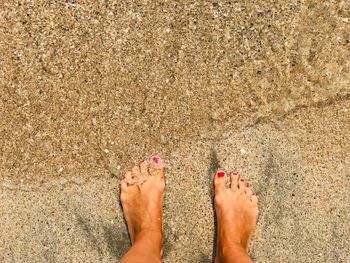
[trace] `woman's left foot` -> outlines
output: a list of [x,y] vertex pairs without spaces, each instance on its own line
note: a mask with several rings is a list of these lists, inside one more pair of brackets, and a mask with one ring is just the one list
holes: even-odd
[[160,252],[162,248],[163,234],[163,210],[162,212],[165,188],[164,167],[161,159],[157,156],[153,156],[151,159],[149,166],[146,161],[141,161],[139,166],[135,166],[130,170],[126,172],[125,177],[121,182],[121,194],[120,198],[124,213],[125,219],[127,223],[128,229],[132,244],[133,244],[139,239],[152,237],[152,241],[158,244]]

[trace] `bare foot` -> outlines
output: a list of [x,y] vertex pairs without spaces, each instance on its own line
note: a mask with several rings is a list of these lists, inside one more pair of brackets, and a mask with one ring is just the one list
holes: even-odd
[[129,233],[132,244],[143,238],[147,239],[151,239],[152,245],[155,244],[155,249],[161,253],[163,238],[163,219],[162,212],[165,188],[164,169],[162,161],[158,156],[152,156],[149,167],[146,161],[140,161],[140,167],[136,166],[131,169],[131,171],[127,171],[124,178],[121,183],[121,195],[120,199],[122,204],[125,219],[127,223]]
[[224,171],[218,171],[214,179],[215,189],[215,207],[218,225],[216,258],[214,262],[252,262],[247,253],[249,242],[255,229],[258,216],[258,201],[257,197],[252,189],[250,184],[244,179],[240,177],[238,173],[234,172],[230,173],[231,185],[230,189],[226,187],[227,176]]

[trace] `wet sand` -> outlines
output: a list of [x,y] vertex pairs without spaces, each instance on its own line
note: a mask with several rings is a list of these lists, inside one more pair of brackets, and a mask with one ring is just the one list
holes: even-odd
[[259,194],[261,215],[250,252],[257,262],[348,262],[350,254],[349,156],[350,104],[350,5],[345,1],[337,3],[320,3],[316,1],[265,1],[261,4],[230,2],[197,3],[191,4],[168,2],[160,5],[145,1],[137,3],[105,2],[85,4],[80,2],[50,3],[42,2],[15,4],[9,1],[0,4],[0,83],[1,193],[0,262],[115,262],[127,250],[129,243],[118,198],[119,188],[118,182],[126,169],[135,163],[156,153],[165,160],[167,167],[166,225],[165,262],[211,262],[215,227],[212,203],[212,176],[217,168],[235,169],[252,182]]

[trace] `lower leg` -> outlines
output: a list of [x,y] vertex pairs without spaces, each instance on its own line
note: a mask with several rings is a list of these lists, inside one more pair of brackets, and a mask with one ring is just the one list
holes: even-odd
[[228,178],[225,172],[219,171],[215,177],[215,206],[218,225],[217,246],[215,263],[233,263],[237,262],[242,263],[249,263],[253,262],[247,253],[249,242],[255,228],[258,215],[257,198],[247,182],[243,179],[239,177],[238,173],[231,173],[231,187],[226,189],[226,181]]

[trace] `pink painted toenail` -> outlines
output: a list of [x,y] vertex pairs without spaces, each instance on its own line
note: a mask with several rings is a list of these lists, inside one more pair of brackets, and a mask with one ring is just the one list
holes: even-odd
[[158,156],[153,156],[152,159],[155,163],[159,164],[160,162],[160,157]]
[[217,176],[220,177],[224,177],[225,176],[225,172],[219,171],[221,172],[217,172]]
[[246,180],[243,178],[241,178],[240,181],[243,182]]

